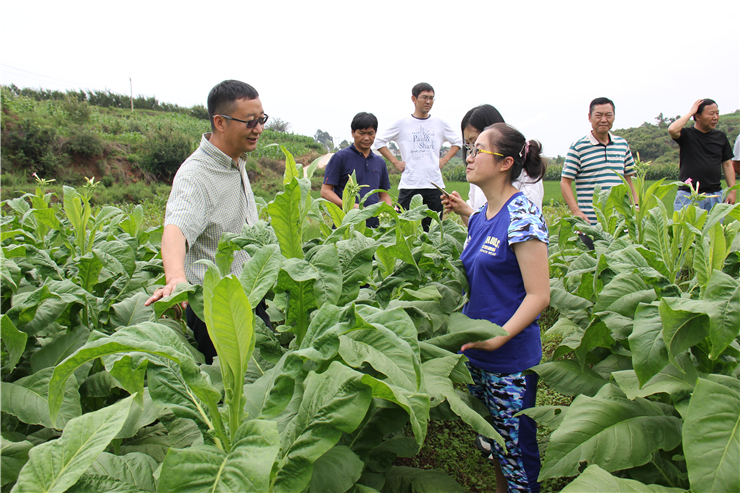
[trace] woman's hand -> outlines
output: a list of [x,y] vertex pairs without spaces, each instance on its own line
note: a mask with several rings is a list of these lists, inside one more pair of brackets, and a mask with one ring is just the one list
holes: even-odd
[[444,212],[447,213],[451,211],[461,216],[468,217],[475,211],[463,200],[457,191],[454,191],[446,196],[442,194],[441,199],[444,206]]
[[487,340],[467,343],[461,347],[461,352],[470,349],[474,349],[488,351],[494,351],[498,349],[502,346],[512,338],[512,336],[499,336]]

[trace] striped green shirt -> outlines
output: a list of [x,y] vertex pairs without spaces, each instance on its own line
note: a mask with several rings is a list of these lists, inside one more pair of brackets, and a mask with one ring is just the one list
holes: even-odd
[[592,224],[597,222],[597,218],[594,212],[592,199],[596,185],[600,185],[602,190],[606,190],[623,182],[614,172],[627,177],[636,174],[633,169],[634,161],[627,140],[609,133],[610,141],[607,145],[601,143],[590,133],[572,144],[566,156],[562,172],[562,177],[575,180],[578,206]]
[[[178,168],[167,204],[164,225],[172,224],[179,227],[186,239],[187,249],[185,261],[185,270],[188,281],[194,284],[202,284],[206,266],[194,263],[202,258],[214,261],[220,238],[224,232],[240,233],[245,224],[254,225],[258,219],[254,197],[245,168],[247,154],[242,154],[237,163],[215,146],[209,142],[210,134],[203,134],[200,147]],[[245,251],[236,251],[231,269],[232,274],[238,275],[249,256]]]

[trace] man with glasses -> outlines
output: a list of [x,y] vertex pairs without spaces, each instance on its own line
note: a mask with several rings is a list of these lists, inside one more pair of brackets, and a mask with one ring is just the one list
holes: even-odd
[[[402,173],[399,188],[398,203],[408,211],[412,197],[418,194],[422,196],[423,202],[432,210],[442,214],[443,209],[440,194],[433,184],[444,187],[441,169],[461,148],[462,140],[452,127],[441,119],[429,115],[436,96],[433,87],[425,82],[413,86],[411,99],[415,108],[413,114],[399,120],[379,134],[375,142],[375,148]],[[390,141],[395,141],[400,149],[402,160],[400,161],[391,153],[387,146]],[[445,141],[452,146],[444,157],[440,158],[440,148]],[[426,231],[431,223],[431,218],[425,218],[421,223]]]
[[[561,191],[564,199],[573,214],[582,218],[592,224],[598,222],[593,207],[593,196],[597,184],[604,191],[623,182],[615,172],[625,177],[635,201],[637,204],[637,196],[630,177],[636,173],[633,169],[634,160],[626,140],[610,133],[615,117],[615,107],[611,100],[602,97],[595,99],[591,102],[588,116],[592,129],[588,134],[571,145],[566,157],[561,176]],[[576,184],[577,201],[573,194],[572,185],[574,180]],[[582,237],[583,241],[591,247],[590,239]]]
[[[146,305],[171,294],[179,283],[202,284],[206,266],[195,262],[202,259],[214,261],[219,241],[224,232],[240,233],[244,224],[253,225],[259,220],[254,197],[245,168],[247,153],[255,150],[268,117],[264,112],[257,91],[251,86],[241,81],[227,80],[218,84],[210,91],[207,103],[212,132],[203,135],[199,147],[180,167],[175,176],[166,209],[161,250],[167,285],[159,289],[146,301]],[[188,325],[192,329],[199,348],[210,365],[216,353],[204,322],[200,320],[188,305],[187,312]],[[230,272],[238,276],[249,257],[245,251],[236,251]],[[265,313],[257,313],[264,319]]]

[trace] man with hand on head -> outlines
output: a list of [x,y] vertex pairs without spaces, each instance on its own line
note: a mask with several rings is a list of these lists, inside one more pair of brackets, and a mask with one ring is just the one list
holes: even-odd
[[[630,177],[636,173],[632,168],[634,161],[628,144],[625,139],[614,135],[610,132],[615,118],[615,104],[607,98],[596,98],[591,102],[588,117],[592,130],[586,135],[571,145],[566,157],[561,176],[561,192],[566,203],[573,214],[582,218],[592,224],[598,222],[593,207],[593,197],[596,185],[600,185],[602,191],[623,183],[614,172],[624,176],[631,190],[636,205],[638,198]],[[573,193],[572,184],[575,180],[577,201]]]
[[[268,117],[264,112],[258,93],[253,87],[241,81],[227,80],[215,86],[208,95],[208,109],[212,132],[203,135],[199,147],[180,167],[175,176],[166,208],[161,251],[167,284],[156,291],[144,304],[148,305],[171,294],[179,283],[202,284],[206,267],[195,262],[204,258],[214,261],[220,238],[224,232],[240,233],[245,224],[253,225],[259,220],[254,197],[245,168],[247,153],[255,150]],[[187,321],[206,360],[210,364],[216,352],[205,325],[188,305]],[[230,273],[238,275],[249,258],[245,251],[236,251]],[[258,307],[257,314],[265,320],[266,312]]]
[[[728,188],[735,185],[735,173],[732,162],[732,149],[725,133],[716,129],[719,122],[719,111],[716,102],[710,99],[699,99],[692,106],[688,113],[672,123],[668,128],[669,135],[678,143],[680,150],[679,179],[685,183],[689,178],[699,192],[709,196],[697,204],[702,209],[709,210],[716,204],[721,202],[722,193],[721,180],[723,171]],[[682,185],[677,192],[673,209],[677,211],[690,204],[690,186]],[[735,204],[736,190],[728,193],[726,203]],[[695,121],[695,126],[684,128],[692,116]]]
[[[377,118],[371,113],[361,112],[354,116],[351,125],[351,129],[354,143],[336,153],[331,159],[327,165],[321,190],[321,197],[335,204],[341,208],[343,192],[350,176],[355,172],[358,184],[365,185],[360,191],[360,196],[364,197],[368,192],[378,189],[386,190],[386,192],[374,193],[365,200],[365,208],[382,200],[392,207],[391,197],[387,192],[390,188],[390,184],[385,161],[379,156],[372,152],[372,146],[374,142],[378,124]],[[371,227],[377,227],[380,221],[376,216],[366,220],[366,226]],[[355,203],[355,208],[359,207],[359,203]]]
[[[402,173],[399,185],[399,195],[398,202],[404,209],[408,210],[413,196],[418,194],[422,196],[423,202],[432,210],[442,214],[443,209],[439,192],[432,183],[444,187],[441,169],[462,148],[462,139],[447,122],[430,114],[435,98],[434,88],[428,83],[419,83],[413,87],[411,100],[414,105],[414,113],[399,120],[378,135],[374,147]],[[398,160],[386,146],[394,140],[401,150],[402,161]],[[440,149],[445,141],[452,146],[444,157],[440,158]],[[421,223],[426,231],[431,223],[431,218],[425,218]]]

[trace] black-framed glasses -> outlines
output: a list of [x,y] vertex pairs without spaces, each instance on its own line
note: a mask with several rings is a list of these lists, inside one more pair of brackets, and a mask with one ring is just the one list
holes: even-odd
[[470,146],[471,145],[466,144],[465,147],[469,154],[472,158],[475,158],[479,152],[481,152],[502,157],[506,157],[504,155],[499,153],[493,152],[478,148]]
[[253,119],[254,120],[247,120],[249,121],[238,119],[230,116],[218,114],[214,116],[220,116],[226,119],[244,123],[246,124],[246,127],[250,129],[255,127],[258,123],[264,127],[264,126],[267,121],[269,117],[267,114],[263,115],[262,117]]

